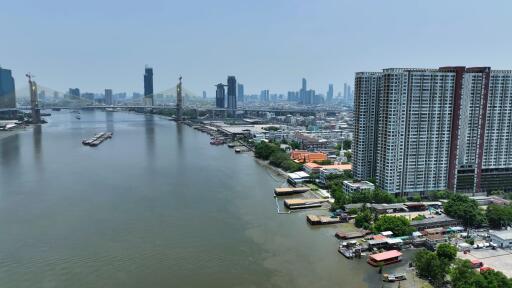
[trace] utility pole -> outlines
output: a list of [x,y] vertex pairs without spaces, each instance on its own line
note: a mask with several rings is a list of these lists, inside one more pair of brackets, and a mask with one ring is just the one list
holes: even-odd
[[30,96],[31,103],[32,121],[33,124],[40,124],[41,122],[40,109],[38,105],[37,86],[36,82],[32,80],[34,76],[27,72],[26,77],[27,77],[29,82]]
[[181,122],[182,120],[183,99],[182,94],[182,78],[180,75],[178,84],[176,87],[177,96],[176,109],[176,120],[177,122]]

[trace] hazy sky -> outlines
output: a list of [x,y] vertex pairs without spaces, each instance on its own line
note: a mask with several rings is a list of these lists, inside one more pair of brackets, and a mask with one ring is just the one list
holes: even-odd
[[271,93],[299,89],[301,77],[307,77],[309,87],[324,94],[329,83],[333,83],[337,93],[345,82],[352,83],[354,72],[394,67],[436,67],[446,65],[483,65],[504,69],[512,69],[512,1],[434,1],[394,0],[354,1],[217,0],[205,1],[189,0],[175,1],[141,0],[90,0],[84,1],[62,0],[2,0],[0,4],[0,65],[13,70],[17,87],[25,86],[24,74],[29,71],[36,75],[36,80],[42,85],[63,91],[71,87],[78,87],[83,91],[99,92],[111,87],[116,92],[143,91],[143,73],[145,63],[154,67],[155,92],[174,87],[179,74],[183,74],[185,87],[199,95],[204,89],[212,97],[215,83],[226,81],[227,75],[235,75],[245,86],[246,93],[258,93],[262,89],[270,89]]

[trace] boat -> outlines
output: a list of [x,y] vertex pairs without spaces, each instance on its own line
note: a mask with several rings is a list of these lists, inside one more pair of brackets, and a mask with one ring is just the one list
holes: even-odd
[[239,148],[235,148],[234,152],[235,150],[235,153],[241,153],[241,149]]
[[234,148],[235,146],[235,144],[233,143],[229,143],[227,146],[230,148]]
[[223,145],[224,143],[225,142],[221,139],[215,139],[211,141],[210,144],[213,145]]
[[402,281],[407,279],[405,273],[396,273],[394,274],[383,274],[383,281],[388,282]]
[[348,259],[353,259],[354,257],[354,252],[349,248],[341,244],[340,245],[338,251],[344,256]]
[[79,120],[82,118],[78,115],[76,115],[75,118]]
[[60,108],[52,108],[52,111],[59,111],[62,109]]

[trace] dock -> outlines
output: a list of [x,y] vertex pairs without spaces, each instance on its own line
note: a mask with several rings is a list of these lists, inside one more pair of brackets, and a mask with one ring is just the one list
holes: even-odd
[[328,200],[326,199],[318,199],[312,198],[314,199],[288,199],[284,201],[284,205],[289,209],[303,209],[310,208],[321,207],[323,203],[328,202]]
[[297,194],[304,193],[310,191],[310,188],[308,187],[284,187],[282,188],[275,188],[274,191],[274,195],[277,196],[283,196]]
[[320,225],[335,224],[340,223],[342,222],[339,217],[332,218],[328,216],[325,216],[315,215],[310,214],[306,216],[307,222],[311,225]]
[[82,140],[82,144],[88,146],[95,147],[99,145],[105,141],[106,140],[112,138],[113,134],[112,132],[103,132],[95,134],[93,137],[85,140]]

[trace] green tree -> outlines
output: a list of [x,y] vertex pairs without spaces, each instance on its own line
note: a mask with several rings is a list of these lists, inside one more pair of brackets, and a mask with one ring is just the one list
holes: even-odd
[[410,226],[410,221],[406,218],[404,216],[400,216],[382,215],[375,221],[374,225],[374,229],[376,232],[391,231],[396,236],[406,236],[411,234],[414,230],[414,228]]
[[364,209],[358,213],[355,218],[355,226],[359,228],[367,229],[368,231],[371,227],[371,224],[374,217],[373,216],[373,215],[369,209]]
[[420,250],[415,256],[413,261],[415,265],[418,276],[429,281],[434,287],[441,287],[442,283],[443,283],[448,271],[448,267],[446,263],[440,260],[436,253],[425,250]]
[[351,163],[352,161],[352,152],[350,151],[346,151],[345,150],[344,155],[347,159],[347,162]]
[[396,201],[395,197],[391,194],[384,191],[379,188],[376,188],[371,192],[370,196],[371,200],[369,200],[373,203],[377,203],[379,204],[386,203],[393,203]]
[[352,140],[348,139],[344,139],[346,140],[343,140],[342,144],[343,150],[350,150],[352,147]]
[[453,288],[481,288],[485,287],[485,280],[482,275],[475,272],[469,260],[457,259],[454,263],[451,269],[450,274],[451,282]]
[[499,271],[488,270],[486,271],[482,271],[480,274],[482,275],[485,282],[485,287],[492,288],[490,287],[497,288],[511,288],[512,286],[512,281],[511,279],[506,277],[503,273]]
[[481,210],[480,210],[476,201],[466,196],[458,194],[452,194],[449,199],[444,206],[444,210],[447,215],[456,219],[460,220],[465,228],[476,227],[482,225],[485,221],[485,217]]
[[436,252],[437,256],[441,259],[443,259],[449,262],[451,262],[456,259],[457,252],[457,248],[454,246],[448,243],[442,243],[437,247]]
[[491,228],[496,229],[500,229],[509,226],[512,222],[512,206],[506,205],[489,205],[486,210],[486,218],[488,223]]
[[290,145],[292,148],[293,149],[299,149],[301,148],[301,144],[300,143],[296,141],[292,141],[290,144]]
[[422,200],[422,199],[419,193],[415,193],[412,197],[411,200],[414,202],[421,202]]

